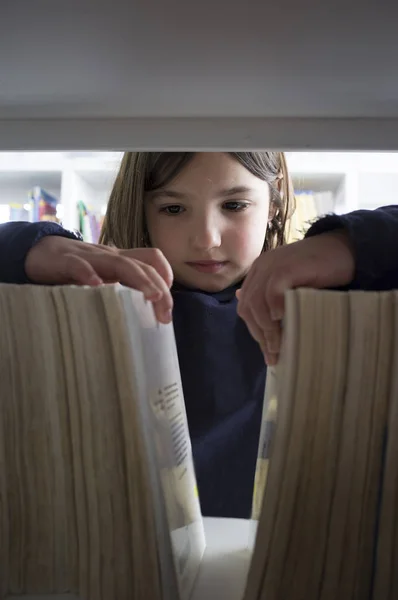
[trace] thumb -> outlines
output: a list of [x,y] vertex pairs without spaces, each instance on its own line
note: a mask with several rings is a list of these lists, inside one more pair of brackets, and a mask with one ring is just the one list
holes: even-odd
[[289,289],[293,289],[297,284],[296,278],[293,274],[291,277],[287,276],[282,277],[280,276],[274,276],[269,280],[266,292],[266,300],[271,318],[274,321],[279,321],[283,319],[285,311],[285,294]]

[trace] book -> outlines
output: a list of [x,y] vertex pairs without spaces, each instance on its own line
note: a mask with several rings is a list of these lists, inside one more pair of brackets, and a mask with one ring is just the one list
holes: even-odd
[[325,214],[328,210],[319,210],[317,199],[319,195],[311,191],[301,190],[295,190],[295,209],[289,220],[286,230],[286,234],[287,244],[301,240],[311,224],[315,220],[319,214]]
[[283,345],[279,363],[268,378],[256,477],[256,487],[253,504],[253,518],[258,518],[253,554],[247,578],[244,600],[361,600],[391,600],[398,597],[398,577],[394,564],[398,539],[396,525],[398,448],[396,432],[398,423],[398,292],[339,292],[302,289],[288,292],[286,296],[286,313],[283,325]]
[[35,186],[29,193],[31,209],[32,214],[31,219],[33,222],[46,221],[51,221],[59,223],[57,208],[59,204],[59,200],[39,186]]
[[78,226],[78,230],[81,234],[85,242],[97,244],[98,242],[103,221],[103,217],[86,205],[81,199],[77,204]]
[[104,286],[100,288],[25,286],[1,285],[0,290],[0,381],[0,598],[14,595],[75,593],[83,598],[95,600],[168,599],[188,599],[204,552],[205,541],[172,326],[158,325],[152,307],[140,293],[117,286]]
[[223,596],[231,600],[395,600],[398,596],[397,552],[398,450],[398,292],[341,292],[300,289],[287,292],[281,358],[267,378],[251,520],[202,519],[172,325],[158,325],[151,306],[139,293],[116,285],[95,288],[0,285],[0,518],[0,598],[58,599],[105,600],[215,600]]

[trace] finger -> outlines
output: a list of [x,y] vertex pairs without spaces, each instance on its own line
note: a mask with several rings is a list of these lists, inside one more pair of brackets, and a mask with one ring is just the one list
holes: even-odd
[[162,280],[161,276],[155,283],[155,277],[149,277],[142,265],[139,261],[130,259],[115,252],[110,253],[106,253],[88,253],[83,255],[97,274],[102,280],[118,282],[128,287],[141,291],[148,300],[155,301],[160,299],[164,291],[164,285],[158,285]]
[[[252,292],[254,287],[257,287],[257,283],[259,276],[258,272],[259,268],[259,260],[264,258],[263,254],[256,259],[245,277],[239,292],[239,300],[245,302],[247,298]],[[263,283],[265,283],[264,276],[263,279]]]
[[258,310],[252,309],[252,317],[256,324],[257,328],[261,333],[262,338],[267,351],[271,353],[279,353],[281,342],[281,331],[280,322],[274,322],[268,319],[270,318],[264,316],[267,309],[260,312]]
[[272,320],[269,307],[266,301],[264,292],[258,288],[255,288],[254,279],[246,296],[246,301],[244,304],[239,298],[238,308],[238,312],[245,321],[249,321],[250,327],[252,331],[256,331],[255,337],[258,341],[261,340],[261,345],[268,354],[279,353],[281,342],[281,329],[280,322],[276,322]]
[[263,333],[268,331],[271,332],[275,331],[275,323],[271,317],[269,308],[266,299],[266,289],[261,289],[253,279],[253,282],[247,290],[244,301],[241,294],[238,304],[238,312],[244,319],[248,317],[256,322],[257,326]]
[[264,289],[267,283],[266,278],[260,276],[260,275],[255,268],[252,268],[249,273],[242,286],[238,298],[238,304],[243,311],[253,308],[253,302],[256,302],[260,297],[264,295]]
[[267,351],[264,353],[265,359],[265,363],[266,361],[267,366],[271,367],[274,366],[278,363],[279,358],[279,354],[271,353]]
[[288,274],[277,273],[279,274],[270,277],[265,293],[267,305],[268,305],[271,318],[274,321],[280,321],[283,319],[285,311],[285,295],[288,290],[294,288],[294,278]]
[[[107,280],[118,281],[123,285],[136,289],[142,292],[146,299],[153,302],[156,318],[163,323],[169,323],[171,320],[171,313],[173,302],[169,288],[163,277],[158,273],[154,267],[136,259],[129,258],[127,252],[119,253],[112,252],[107,254],[93,255],[91,259],[98,273]],[[139,255],[136,251],[135,256]],[[142,252],[140,256],[144,256]]]
[[280,352],[282,337],[280,322],[275,322],[275,329],[263,331],[264,338],[265,340],[267,351],[271,353],[278,353]]
[[157,302],[153,302],[153,306],[156,318],[160,323],[167,324],[171,322],[172,318],[172,309],[170,308],[166,309],[164,308],[164,304],[161,300]]
[[281,331],[280,322],[273,321],[271,317],[269,307],[266,302],[264,297],[260,297],[253,300],[251,304],[251,312],[253,320],[256,322],[257,327],[261,332],[265,344],[266,350],[270,353],[279,353],[281,341]]
[[240,289],[236,293],[238,299],[240,303],[245,304],[248,296],[252,290],[252,284],[255,280],[254,275],[254,267],[252,267],[244,280]]
[[87,261],[80,257],[72,254],[65,254],[60,269],[61,273],[61,281],[68,283],[74,282],[75,284],[95,286],[100,285],[104,282],[98,275],[93,267]]
[[239,311],[238,312],[239,315],[245,323],[250,333],[254,339],[258,342],[263,353],[266,351],[266,346],[263,334],[261,329],[258,325],[250,309],[243,312]]
[[112,253],[106,255],[102,254],[100,258],[93,261],[93,256],[90,256],[91,260],[96,263],[96,269],[89,262],[78,256],[72,254],[64,256],[63,279],[82,285],[100,285],[104,279],[98,275],[97,271],[106,274],[105,281],[119,281],[124,284],[120,274],[127,271],[131,285],[129,286],[142,292],[146,299],[153,302],[156,318],[163,323],[169,323],[171,319],[172,300],[170,292],[165,282],[155,269],[149,265],[128,259]]
[[[172,317],[172,312],[173,300],[169,289],[166,283],[159,273],[152,266],[137,260],[127,259],[135,269],[140,269],[140,277],[144,277],[142,285],[141,282],[136,280],[130,287],[142,291],[146,299],[152,302],[156,318],[160,322],[166,324],[170,322]],[[119,283],[126,285],[122,278]]]
[[173,272],[169,262],[167,260],[162,252],[156,248],[138,248],[133,250],[121,251],[121,254],[126,256],[129,258],[133,258],[150,265],[156,269],[167,285],[170,288],[173,282]]
[[162,275],[151,265],[146,263],[139,260],[133,261],[138,264],[151,282],[154,285],[162,292],[162,295],[166,295],[170,296],[170,292],[169,287]]
[[171,319],[173,303],[172,297],[168,286],[166,282],[158,272],[150,265],[141,262],[140,265],[149,278],[162,292],[161,297],[153,299],[153,305],[156,317],[161,323],[169,323]]

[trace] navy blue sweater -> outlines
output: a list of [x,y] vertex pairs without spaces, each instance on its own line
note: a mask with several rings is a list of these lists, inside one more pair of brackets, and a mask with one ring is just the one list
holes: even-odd
[[[250,512],[266,371],[261,352],[236,312],[235,287],[213,294],[188,289],[175,285],[173,289],[174,305],[173,318],[190,430],[202,509],[204,516],[249,517]],[[398,288],[398,207],[394,206],[372,211],[358,211],[341,217],[333,215],[321,219],[310,228],[308,236],[337,228],[345,228],[352,241],[356,258],[356,273],[350,288],[376,290]],[[23,266],[26,253],[42,236],[53,234],[74,237],[55,224],[41,223],[36,224],[11,223],[0,226],[0,281],[19,283],[28,282]]]
[[212,294],[176,287],[173,291],[174,304],[173,319],[189,426],[191,437],[202,512],[207,516],[241,517],[248,518],[250,513],[264,393],[266,369],[263,357],[258,345],[251,336],[244,322],[237,316],[235,291],[237,286]]

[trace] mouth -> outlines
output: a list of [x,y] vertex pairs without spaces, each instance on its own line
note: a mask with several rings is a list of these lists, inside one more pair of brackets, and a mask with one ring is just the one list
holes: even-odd
[[207,273],[216,273],[222,270],[228,263],[228,261],[218,261],[206,260],[204,261],[187,262],[187,265],[196,270],[200,272]]

